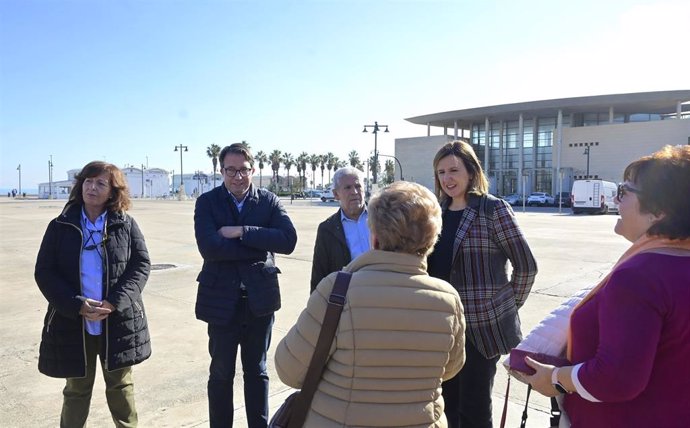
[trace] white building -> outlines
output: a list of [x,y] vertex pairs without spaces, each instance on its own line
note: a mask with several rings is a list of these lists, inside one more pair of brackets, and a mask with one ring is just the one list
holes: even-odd
[[39,199],[68,199],[77,173],[81,171],[80,169],[73,169],[68,171],[67,172],[68,179],[66,180],[55,181],[43,183],[39,183],[38,190],[38,195]]
[[[197,171],[191,174],[184,174],[181,178],[179,174],[174,174],[172,177],[172,193],[176,195],[179,191],[181,179],[184,186],[185,197],[195,198],[204,193],[210,190],[214,187],[214,183],[213,174],[208,174],[201,171]],[[216,173],[215,186],[222,184],[223,180],[220,174]]]
[[[447,141],[461,138],[472,144],[490,181],[490,192],[496,195],[537,191],[554,194],[571,189],[573,180],[591,178],[620,182],[624,168],[635,159],[652,153],[667,145],[690,144],[690,90],[678,90],[592,96],[524,102],[435,113],[409,118],[405,120],[426,127],[426,137],[402,138],[395,140],[395,155],[404,167],[406,179],[434,188],[432,161],[439,147]],[[432,135],[432,127],[441,128],[442,135]]]
[[143,169],[142,175],[142,169],[130,166],[122,169],[129,186],[130,194],[131,198],[157,198],[168,197],[170,194],[170,183],[168,173],[166,170],[158,168]]

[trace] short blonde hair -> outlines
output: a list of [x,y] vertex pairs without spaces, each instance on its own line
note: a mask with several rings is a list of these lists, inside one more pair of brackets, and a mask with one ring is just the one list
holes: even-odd
[[377,239],[380,250],[398,252],[425,256],[429,254],[434,247],[442,226],[442,217],[440,205],[432,192],[423,186],[416,183],[401,181],[397,181],[373,196],[368,204],[368,223],[370,229]]

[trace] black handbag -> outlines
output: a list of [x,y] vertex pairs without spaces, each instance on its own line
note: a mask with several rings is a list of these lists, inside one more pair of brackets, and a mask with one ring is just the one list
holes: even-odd
[[314,395],[327,361],[330,348],[333,341],[342,310],[352,274],[341,270],[337,275],[335,283],[330,297],[322,326],[313,355],[310,362],[301,391],[294,392],[288,397],[272,417],[268,428],[301,428],[304,423]]

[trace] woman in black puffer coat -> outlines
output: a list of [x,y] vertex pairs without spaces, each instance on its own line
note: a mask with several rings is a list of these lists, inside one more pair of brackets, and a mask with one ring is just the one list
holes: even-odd
[[51,377],[66,378],[60,426],[80,427],[86,424],[97,364],[100,360],[106,387],[106,397],[111,414],[117,426],[132,427],[137,425],[137,415],[134,402],[131,366],[147,359],[151,353],[150,338],[141,295],[150,271],[150,260],[143,236],[135,220],[124,212],[131,206],[125,176],[116,166],[95,160],[86,165],[79,174],[63,212],[49,224],[38,253],[35,271],[36,282],[49,304],[43,327],[39,359],[39,371]]

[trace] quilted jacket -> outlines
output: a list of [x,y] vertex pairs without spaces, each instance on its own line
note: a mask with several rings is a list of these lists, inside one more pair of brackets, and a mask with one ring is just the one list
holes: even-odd
[[[441,383],[457,374],[464,363],[464,325],[463,308],[457,293],[448,283],[427,275],[425,257],[377,250],[369,250],[342,269],[353,273],[328,363],[323,374],[304,427],[382,426],[393,427],[447,427],[441,393]],[[332,273],[321,281],[298,320],[279,344],[275,356],[276,369],[281,380],[291,387],[300,388],[315,346],[330,295],[337,273]]]
[[[68,204],[60,215],[49,223],[40,247],[35,268],[35,279],[48,304],[47,312],[45,316],[39,353],[39,371],[49,376],[61,378],[86,376],[86,368],[84,340],[85,331],[83,318],[79,313],[82,303],[76,296],[82,295],[80,268],[80,253],[82,248],[81,205]],[[150,261],[143,235],[134,219],[125,213],[109,212],[107,216],[105,247],[105,265],[103,283],[103,297],[116,308],[103,322],[104,348],[101,357],[106,369],[110,371],[140,363],[151,355],[151,347],[147,321],[141,294],[147,281],[150,270]]]

